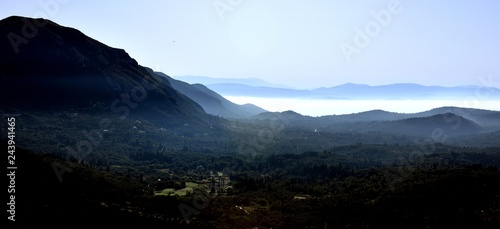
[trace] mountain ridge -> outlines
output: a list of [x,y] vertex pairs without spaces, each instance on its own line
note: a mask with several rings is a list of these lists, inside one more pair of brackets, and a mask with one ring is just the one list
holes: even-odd
[[[315,117],[313,118],[330,118],[354,116],[373,116],[373,114],[383,117],[380,119],[374,118],[374,120],[382,121],[385,120],[393,121],[408,118],[413,118],[426,117],[435,115],[439,114],[450,113],[462,116],[467,116],[473,118],[476,116],[491,115],[495,115],[500,114],[500,111],[496,110],[492,110],[472,108],[467,108],[451,106],[444,106],[418,112],[410,113],[401,113],[388,111],[381,109],[376,109],[353,113],[348,114],[332,115],[327,115]],[[285,114],[291,112],[298,115],[305,117],[312,117],[307,115],[303,115],[297,112],[293,111],[285,111],[281,112],[267,112],[265,113]],[[387,115],[393,116],[393,118],[388,118],[384,116]]]
[[[486,137],[500,130],[500,111],[494,111],[475,109],[468,110],[467,108],[460,112],[462,108],[454,107],[444,107],[416,113],[407,114],[388,112],[381,110],[375,110],[344,115],[334,115],[315,117],[301,115],[295,112],[286,111],[284,112],[266,112],[252,117],[255,121],[265,123],[271,120],[286,120],[290,129],[306,131],[312,131],[315,133],[351,133],[372,134],[377,133],[383,135],[416,136],[426,138],[431,138],[437,142],[444,141],[450,137],[469,136],[474,136],[480,134],[487,134]],[[465,114],[467,111],[468,117],[464,117],[458,114]],[[491,125],[494,121],[498,125]],[[487,118],[482,118],[485,113]]]
[[200,105],[208,114],[216,115],[227,118],[245,118],[259,113],[266,112],[266,110],[252,104],[239,105],[232,102],[228,100],[201,84],[190,84],[173,78],[163,73],[159,72],[155,72],[153,73],[165,78],[166,78],[175,89],[187,96]]
[[[190,122],[205,125],[203,120],[211,119],[199,105],[173,88],[167,80],[151,74],[123,49],[113,48],[87,36],[77,29],[65,27],[46,19],[34,19],[16,16],[12,16],[0,21],[0,67],[0,104],[6,108],[44,111],[52,109],[64,110],[69,109],[82,109],[89,110],[106,105],[103,111],[121,114],[121,117],[139,115],[174,124],[176,120],[180,122]],[[36,28],[36,32],[27,42],[19,44],[17,54],[13,48],[11,40],[12,34],[23,34],[27,23],[44,25]]]

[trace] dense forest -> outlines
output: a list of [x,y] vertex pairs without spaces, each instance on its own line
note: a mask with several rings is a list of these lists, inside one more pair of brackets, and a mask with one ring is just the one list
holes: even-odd
[[115,228],[335,228],[500,228],[500,111],[453,107],[443,107],[412,114],[405,114],[376,110],[352,114],[316,117],[304,116],[293,111],[269,112],[253,105],[234,104],[203,85],[190,85],[141,65],[123,49],[113,48],[85,35],[79,30],[63,26],[49,20],[11,16],[0,21],[0,38],[0,60],[0,147],[7,152],[8,209],[9,228],[100,228],[106,225]]
[[[209,125],[196,125],[191,123],[175,126],[163,125],[154,120],[133,116],[123,119],[97,108],[42,112],[26,112],[16,116],[16,162],[19,166],[16,187],[17,224],[30,228],[42,225],[54,225],[71,228],[86,228],[100,225],[133,226],[164,226],[170,228],[498,228],[500,224],[500,150],[498,144],[498,131],[461,135],[445,129],[417,134],[396,132],[390,129],[362,131],[344,129],[380,125],[380,121],[355,121],[345,124],[314,128],[295,121],[290,117],[252,120],[226,119],[215,116],[207,116]],[[2,148],[6,148],[6,136],[2,136]],[[4,122],[1,127],[7,129]]]
[[[404,152],[417,152],[418,148],[409,146],[356,144],[332,148],[326,151],[295,154],[280,154],[258,155],[251,159],[236,155],[224,155],[207,152],[203,154],[189,151],[160,153],[156,150],[132,155],[129,160],[116,164],[103,163],[61,157],[54,154],[37,153],[27,150],[18,150],[19,172],[18,219],[27,227],[56,224],[61,227],[84,228],[100,225],[133,226],[165,226],[169,228],[440,228],[498,228],[500,224],[500,174],[498,168],[500,164],[500,148],[468,148],[443,145],[435,145],[436,152],[417,155]],[[227,181],[219,191],[209,187],[216,172]],[[172,191],[166,194],[160,191],[168,189]],[[187,190],[186,185],[197,184]]]

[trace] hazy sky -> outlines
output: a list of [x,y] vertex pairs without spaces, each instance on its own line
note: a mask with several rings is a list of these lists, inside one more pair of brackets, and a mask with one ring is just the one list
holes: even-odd
[[349,82],[376,85],[395,83],[413,83],[448,86],[463,85],[482,85],[500,87],[500,0],[457,1],[445,0],[283,0],[165,0],[161,1],[41,0],[0,0],[0,18],[15,15],[48,18],[62,25],[77,28],[87,35],[113,47],[123,48],[141,64],[170,75],[196,75],[225,78],[240,78],[257,77],[276,84],[285,84],[299,88],[329,87]]

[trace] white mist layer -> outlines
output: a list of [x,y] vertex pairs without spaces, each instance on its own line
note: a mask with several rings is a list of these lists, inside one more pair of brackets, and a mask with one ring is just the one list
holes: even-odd
[[425,111],[435,108],[446,106],[453,106],[457,107],[483,109],[500,111],[500,100],[480,100],[476,99],[452,100],[334,100],[312,99],[269,98],[253,97],[227,96],[223,96],[227,99],[237,104],[243,104],[250,103],[272,112],[279,112],[292,110],[303,115],[316,116],[332,115],[349,114],[372,110],[379,109],[391,112],[404,113],[413,113]]

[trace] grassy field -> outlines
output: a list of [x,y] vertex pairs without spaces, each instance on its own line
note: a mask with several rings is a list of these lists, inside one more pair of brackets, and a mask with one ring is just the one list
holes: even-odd
[[190,182],[186,182],[186,188],[181,189],[179,190],[175,190],[171,188],[165,189],[164,190],[155,192],[155,195],[166,195],[164,196],[173,195],[184,196],[189,192],[191,192],[192,193],[194,189],[200,186],[198,183]]

